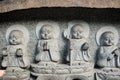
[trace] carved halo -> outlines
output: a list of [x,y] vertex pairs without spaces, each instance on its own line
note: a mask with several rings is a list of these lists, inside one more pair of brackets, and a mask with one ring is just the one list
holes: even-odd
[[99,30],[96,35],[96,41],[99,46],[100,44],[100,38],[103,33],[109,31],[113,33],[115,35],[114,42],[115,46],[118,42],[119,40],[119,35],[117,29],[111,26],[106,26],[100,29]]
[[47,25],[47,24],[52,26],[53,30],[52,28],[53,32],[53,38],[55,39],[59,38],[59,35],[60,31],[59,27],[57,23],[52,21],[42,21],[38,23],[36,27],[36,34],[38,39],[42,39],[41,38],[39,35],[40,29],[41,31],[42,26]]
[[64,36],[66,36],[64,37],[69,36],[69,38],[71,38],[70,31],[71,33],[71,29],[74,25],[79,24],[81,25],[84,31],[83,30],[83,35],[86,39],[87,38],[89,37],[89,33],[90,29],[88,24],[86,22],[82,21],[72,21],[68,23],[68,27],[64,32]]
[[29,33],[27,29],[22,25],[13,25],[9,27],[6,32],[6,40],[8,45],[9,43],[9,35],[11,31],[16,30],[21,30],[19,31],[23,32],[25,41],[24,42],[24,43],[28,43],[29,39]]

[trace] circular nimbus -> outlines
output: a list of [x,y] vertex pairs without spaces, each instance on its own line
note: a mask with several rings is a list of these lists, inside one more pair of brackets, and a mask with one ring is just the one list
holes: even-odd
[[114,38],[115,36],[114,41],[115,46],[118,42],[119,40],[119,35],[117,29],[111,26],[104,26],[106,27],[102,27],[101,30],[100,28],[96,35],[96,41],[98,45],[102,45],[100,43],[100,39],[102,34],[109,31],[113,33],[115,35]]
[[81,26],[83,29],[82,35],[86,38],[90,37],[89,36],[89,33],[90,29],[88,24],[86,22],[82,21],[72,21],[68,23],[68,27],[64,32],[64,36],[69,36],[71,39],[71,28],[75,25],[77,24]]
[[38,39],[41,39],[40,34],[39,34],[41,29],[44,25],[48,25],[52,26],[53,39],[54,38],[58,38],[59,36],[60,31],[59,27],[57,23],[52,21],[42,21],[38,23],[36,27],[36,34]]
[[14,30],[18,30],[22,32],[23,32],[24,40],[25,38],[24,43],[28,43],[29,39],[29,33],[27,29],[22,25],[13,25],[9,27],[6,32],[6,40],[8,45],[9,43],[9,36],[10,32]]

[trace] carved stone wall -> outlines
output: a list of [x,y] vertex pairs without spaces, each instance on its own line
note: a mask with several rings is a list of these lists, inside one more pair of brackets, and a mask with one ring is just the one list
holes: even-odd
[[[100,69],[96,63],[98,59],[96,55],[100,51],[97,51],[99,47],[103,46],[103,42],[100,46],[98,42],[105,38],[99,38],[100,36],[106,32],[106,31],[102,32],[104,30],[109,30],[110,26],[111,27],[113,28],[111,29],[117,38],[115,42],[115,50],[120,48],[120,42],[118,39],[120,34],[120,18],[119,14],[120,10],[118,9],[112,10],[114,9],[97,9],[77,8],[42,8],[38,9],[32,9],[20,11],[15,11],[8,13],[0,14],[1,21],[0,24],[0,48],[1,60],[2,58],[3,48],[9,45],[6,40],[6,34],[8,30],[9,30],[11,26],[16,26],[15,30],[20,31],[17,27],[17,25],[21,25],[25,27],[25,29],[23,28],[20,26],[18,27],[23,30],[24,33],[26,28],[30,34],[25,37],[25,42],[27,38],[29,40],[25,49],[27,51],[25,54],[27,53],[27,57],[29,57],[30,65],[29,70],[28,68],[24,68],[25,72],[27,70],[29,75],[30,74],[31,74],[30,79],[33,80],[97,80],[103,80],[110,79],[110,80],[119,79],[119,73],[116,73],[120,70],[118,69],[120,68],[114,67],[116,69],[112,69],[110,65],[109,68],[105,69]],[[69,55],[73,54],[72,53],[72,51],[78,55],[83,53],[83,52],[87,54],[85,56],[84,54],[84,59],[80,60],[81,58],[76,61],[68,59],[67,61],[67,56],[70,58],[74,57]],[[44,57],[40,61],[38,56],[38,61],[35,60],[39,53],[39,50],[42,50],[43,54],[45,53],[47,56],[47,58],[42,55]],[[109,75],[116,76],[114,77],[105,77]],[[44,33],[45,35],[49,35],[51,36],[46,36],[40,35]],[[55,56],[51,53],[57,54],[61,54]],[[70,65],[71,61],[73,61],[73,64],[74,65]],[[90,56],[90,60],[88,60],[89,55],[91,55]],[[1,67],[1,69],[5,69],[2,66]],[[82,21],[86,23],[82,24]],[[76,49],[80,47],[82,49]],[[40,48],[44,48],[45,49],[40,49]],[[107,29],[104,27],[108,27]],[[77,38],[75,35],[77,34]],[[116,41],[118,40],[118,44]],[[9,76],[8,78],[5,80],[8,80]],[[101,32],[101,35],[100,34],[99,32]],[[109,44],[112,46],[114,45]],[[100,30],[103,29],[102,31]],[[98,35],[99,37],[96,36]],[[101,78],[102,75],[102,79]]]
[[87,0],[82,1],[84,0],[58,0],[60,1],[56,0],[0,0],[0,13],[7,12],[14,10],[25,9],[34,8],[49,7],[81,7],[96,8],[120,8],[120,1],[118,0],[89,0],[91,1]]

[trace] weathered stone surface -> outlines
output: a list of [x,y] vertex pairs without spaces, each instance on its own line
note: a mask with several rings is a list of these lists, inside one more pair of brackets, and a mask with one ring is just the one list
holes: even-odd
[[4,77],[3,76],[3,80],[15,80],[19,78],[21,78],[21,80],[28,80],[29,76],[29,71],[28,71],[24,69],[28,69],[30,64],[27,52],[27,48],[26,46],[29,39],[28,35],[29,35],[28,31],[27,30],[24,26],[19,25],[15,25],[13,26],[12,26],[9,28],[8,29],[6,32],[6,37],[7,47],[5,47],[2,54],[3,58],[2,63],[1,62],[2,67],[6,68],[6,73]]
[[[35,33],[36,29],[38,23],[43,21],[43,19],[46,20],[53,20],[58,23],[60,30],[60,36],[58,42],[60,49],[61,59],[62,57],[63,63],[64,61],[64,57],[65,59],[68,52],[67,40],[66,39],[62,34],[64,31],[64,30],[68,28],[68,22],[74,19],[75,20],[83,20],[87,22],[89,24],[90,28],[90,33],[87,41],[89,41],[90,54],[93,60],[92,63],[95,63],[96,61],[96,51],[99,46],[100,45],[97,45],[95,38],[95,36],[99,29],[104,27],[105,26],[112,25],[118,30],[119,36],[120,34],[120,20],[119,9],[88,9],[74,8],[76,9],[71,8],[67,8],[60,10],[59,8],[53,9],[53,7],[51,11],[51,8],[47,9],[45,8],[41,8],[37,9],[32,9],[25,11],[27,10],[13,11],[8,13],[0,14],[1,20],[5,22],[0,22],[0,33],[1,33],[0,37],[0,41],[1,47],[0,45],[1,50],[0,51],[2,55],[2,49],[6,44],[5,37],[5,33],[6,33],[8,28],[12,25],[19,24],[23,25],[27,28],[29,32],[30,40],[28,44],[28,52],[30,56],[31,64],[35,60],[31,58],[35,58],[36,46],[38,39]],[[38,80],[45,79],[57,80],[59,79],[64,80],[69,80],[73,79],[73,80],[77,79],[88,80],[94,80],[89,78],[93,78],[93,72],[91,71],[91,67],[87,65],[87,66],[82,65],[82,67],[80,66],[74,66],[72,67],[67,64],[67,62],[64,64],[59,64],[62,66],[57,65],[57,67],[49,67],[48,69],[44,69],[48,67],[41,68],[43,67],[39,66],[40,67],[33,66],[33,70],[34,72],[37,71],[35,74],[37,73],[38,78],[34,79],[33,80]],[[120,72],[120,71],[115,69],[109,70],[103,70],[106,71],[111,71],[111,74],[114,70],[115,75],[118,74],[117,76],[113,77],[114,76],[113,74],[111,79],[111,75],[106,79],[111,80],[117,80],[119,75],[116,71]],[[39,74],[40,71],[47,72],[49,72],[49,74]],[[85,75],[86,77],[83,76],[79,77],[77,77],[81,75]],[[119,47],[120,45],[120,41],[117,46]],[[57,77],[55,76],[59,76],[58,79],[55,78]],[[33,72],[31,72],[33,78]],[[40,12],[42,12],[42,16],[41,14]],[[83,69],[85,70],[87,71],[83,71]],[[104,75],[108,75],[110,74],[106,74]],[[39,28],[38,31],[40,30]],[[52,76],[51,74],[52,71]],[[87,73],[87,77],[86,75]],[[104,76],[103,74],[102,76]],[[22,80],[21,78],[20,80]],[[84,72],[86,73],[83,73]],[[61,74],[63,75],[60,75]],[[44,77],[41,77],[42,76]]]
[[[62,63],[63,59],[62,61],[63,58],[61,55],[59,48],[60,46],[60,34],[61,36],[59,26],[56,22],[50,21],[42,21],[41,23],[40,21],[36,28],[36,34],[38,39],[36,53],[37,54],[35,60],[37,61],[34,61],[35,63],[31,65],[32,72],[31,70],[31,72],[33,76],[37,76],[37,80],[41,80],[40,75],[43,74],[43,79],[46,80],[50,79],[55,80],[59,80],[59,78],[60,77],[56,76],[58,79],[54,79],[54,77],[47,77],[47,79],[44,75],[54,74],[55,75],[59,74],[64,75],[70,75],[74,76],[76,74],[80,74],[78,75],[84,76],[83,73],[85,73],[86,74],[84,79],[82,80],[88,80],[89,76],[92,78],[93,75],[91,75],[93,72],[93,65],[91,61],[90,63],[90,57],[89,53],[88,45],[85,46],[84,44],[88,44],[86,40],[87,37],[88,39],[89,31],[89,25],[85,22],[76,21],[72,21],[68,23],[68,29],[67,29],[63,32],[62,30],[62,33],[64,33],[64,37],[61,38],[63,38],[65,37],[69,43],[66,43],[71,47],[67,47],[65,48],[69,51],[64,54],[68,54],[69,55],[63,57],[68,57],[70,57],[69,58],[66,64]],[[78,79],[82,79],[82,77],[72,77],[68,76],[71,78],[63,79],[62,80],[72,80],[77,78]],[[66,62],[66,60],[63,61]],[[58,63],[60,64],[57,64]]]
[[47,7],[83,7],[98,8],[120,8],[120,0],[0,0],[0,10],[1,14],[3,12],[7,12],[12,10],[25,9],[32,8]]
[[116,29],[113,27],[107,26],[109,27],[104,27],[100,29],[97,33],[96,38],[98,46],[99,44],[99,49],[97,51],[97,56],[98,54],[97,58],[97,62],[96,65],[97,63],[99,70],[100,68],[100,73],[98,69],[96,72],[96,80],[111,80],[113,79],[118,80],[120,78],[119,75],[120,77],[119,73],[120,69],[119,71],[120,64],[119,59],[120,58],[119,54],[120,54],[117,44],[118,44],[119,36],[119,35]]
[[79,66],[83,64],[87,64],[85,63],[90,61],[89,46],[87,39],[89,35],[89,26],[86,22],[78,21],[72,21],[68,23],[68,30],[67,28],[64,32],[64,36],[68,41],[69,46],[68,49],[69,52],[67,56],[67,60],[70,61],[70,65],[72,66],[73,65]]

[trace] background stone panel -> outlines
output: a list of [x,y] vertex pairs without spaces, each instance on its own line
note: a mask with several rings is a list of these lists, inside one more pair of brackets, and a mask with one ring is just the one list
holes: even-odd
[[[61,35],[59,42],[61,55],[63,56],[62,59],[64,59],[66,54],[67,54],[67,40],[63,37],[62,32],[67,28],[67,24],[69,21],[76,20],[81,20],[85,21],[89,24],[90,28],[90,35],[89,40],[91,52],[90,54],[92,55],[93,62],[95,62],[96,58],[95,60],[96,51],[98,47],[95,40],[95,36],[98,30],[102,27],[106,25],[111,25],[116,27],[119,32],[119,36],[120,34],[120,17],[119,12],[120,14],[120,9],[100,9],[82,8],[39,8],[33,9],[21,10],[13,11],[5,13],[1,13],[0,16],[0,54],[2,54],[2,48],[6,46],[5,35],[7,30],[9,26],[16,24],[24,25],[29,31],[30,35],[30,40],[28,45],[28,49],[29,55],[31,59],[31,62],[33,62],[35,52],[35,48],[37,43],[37,39],[35,31],[37,23],[44,20],[51,20],[56,21],[59,25],[61,33],[60,35]],[[119,40],[118,47],[120,47],[120,42]]]
[[0,0],[0,13],[6,12],[14,10],[24,9],[33,8],[48,7],[82,7],[97,8],[120,8],[120,0]]

